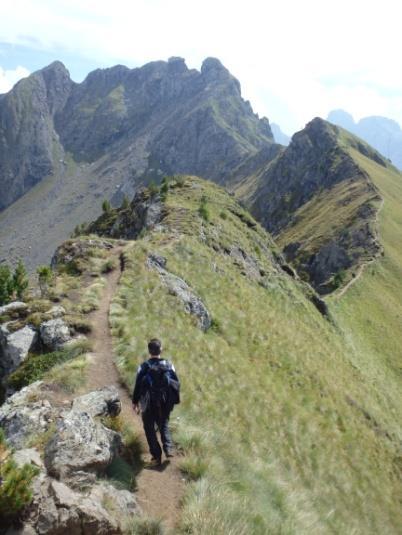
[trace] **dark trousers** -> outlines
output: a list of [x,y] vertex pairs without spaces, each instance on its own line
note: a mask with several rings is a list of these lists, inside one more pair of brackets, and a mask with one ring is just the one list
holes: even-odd
[[163,447],[165,454],[172,450],[173,445],[169,427],[168,428],[170,412],[157,414],[157,411],[148,410],[142,413],[143,425],[149,447],[150,452],[152,456],[157,459],[161,457],[162,453],[162,450],[157,437],[156,430],[158,429],[160,433]]

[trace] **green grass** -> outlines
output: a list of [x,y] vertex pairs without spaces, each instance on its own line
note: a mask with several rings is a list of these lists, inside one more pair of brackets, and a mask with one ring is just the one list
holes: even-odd
[[[134,244],[126,253],[129,260],[111,309],[111,321],[117,352],[117,364],[124,382],[131,388],[138,363],[146,357],[146,341],[156,336],[162,339],[167,357],[172,356],[182,381],[183,402],[172,416],[175,440],[187,455],[183,463],[196,481],[188,484],[180,529],[187,533],[273,534],[294,533],[396,533],[401,520],[399,502],[401,491],[395,468],[400,428],[396,413],[387,409],[397,407],[399,397],[394,389],[388,392],[355,364],[364,352],[343,329],[326,321],[307,300],[301,288],[272,264],[273,243],[259,226],[252,228],[229,209],[237,208],[234,201],[215,186],[189,178],[184,188],[168,191],[166,226],[183,232],[179,239],[175,233],[149,234]],[[167,257],[167,269],[183,278],[203,300],[220,327],[202,333],[193,317],[186,314],[177,298],[169,294],[156,273],[146,268],[146,258],[151,251]],[[259,247],[259,263],[266,273],[264,287],[244,275],[224,249],[234,244],[252,256]],[[198,211],[202,195],[207,197],[210,220],[207,224]],[[380,401],[384,395],[392,399],[387,405]],[[226,220],[219,217],[223,209],[229,214]]]
[[79,341],[66,348],[53,352],[36,355],[32,354],[9,376],[7,381],[9,386],[16,389],[20,389],[30,384],[35,381],[42,379],[48,371],[52,369],[54,366],[62,364],[75,358],[81,355],[89,350],[89,346],[87,341]]

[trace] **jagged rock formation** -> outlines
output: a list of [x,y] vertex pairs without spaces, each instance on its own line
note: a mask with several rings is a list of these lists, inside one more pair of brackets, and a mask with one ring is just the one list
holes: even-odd
[[155,254],[151,254],[148,256],[147,263],[148,267],[157,271],[163,282],[169,290],[169,292],[176,296],[183,304],[186,311],[195,316],[201,329],[205,331],[211,326],[211,317],[208,310],[200,298],[196,296],[194,292],[183,279],[169,272],[166,268],[167,259]]
[[[97,476],[103,474],[121,447],[120,435],[104,426],[95,416],[116,415],[115,407],[120,403],[116,387],[106,387],[76,399],[69,410],[57,408],[50,403],[47,385],[42,382],[35,382],[7,399],[0,409],[0,424],[5,432],[8,443],[15,448],[13,458],[19,466],[28,463],[39,467],[39,474],[34,478],[32,502],[24,515],[23,524],[24,533],[61,534],[122,534],[126,528],[125,522],[140,512],[134,495],[126,490],[118,490],[105,480],[99,481]],[[43,462],[37,449],[25,447],[32,437],[48,432],[55,425],[55,429],[46,443]]]
[[0,97],[0,211],[13,203],[13,208],[0,213],[0,259],[23,257],[34,265],[48,259],[59,242],[65,240],[76,224],[90,220],[99,215],[102,198],[112,198],[118,203],[125,194],[132,196],[138,186],[153,180],[159,182],[163,175],[181,172],[193,173],[219,182],[246,157],[274,143],[268,120],[259,118],[241,97],[240,84],[217,59],[207,58],[199,71],[187,68],[182,58],[172,58],[167,62],[159,61],[131,70],[123,66],[93,71],[80,85],[72,82],[64,66],[57,62],[21,81],[7,94]]
[[356,123],[351,115],[343,110],[332,110],[328,116],[328,121],[344,128],[350,132],[360,137],[381,153],[384,157],[389,159],[398,169],[402,170],[402,130],[399,124],[394,120],[379,116],[373,116],[362,118]]
[[283,248],[286,258],[295,265],[299,273],[321,293],[328,293],[344,282],[344,273],[351,272],[364,262],[370,260],[380,253],[381,249],[377,234],[376,216],[381,199],[376,187],[350,151],[354,150],[384,167],[388,164],[378,153],[362,142],[338,128],[318,118],[307,125],[305,129],[294,135],[288,148],[279,152],[276,158],[260,165],[256,156],[248,164],[252,174],[246,179],[238,180],[235,185],[237,192],[249,206],[252,212],[276,238]]

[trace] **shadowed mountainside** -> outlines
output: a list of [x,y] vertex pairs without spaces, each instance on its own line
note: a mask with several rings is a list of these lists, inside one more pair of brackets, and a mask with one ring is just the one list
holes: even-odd
[[294,135],[288,148],[280,150],[274,159],[270,158],[264,163],[264,158],[259,159],[258,155],[250,157],[233,175],[231,186],[250,209],[253,214],[274,236],[289,261],[294,264],[300,275],[323,294],[329,293],[352,278],[360,266],[381,254],[381,246],[378,236],[377,213],[382,203],[381,197],[372,177],[361,165],[355,154],[359,154],[372,161],[380,169],[389,170],[393,169],[382,156],[365,143],[347,132],[317,117],[301,131]]

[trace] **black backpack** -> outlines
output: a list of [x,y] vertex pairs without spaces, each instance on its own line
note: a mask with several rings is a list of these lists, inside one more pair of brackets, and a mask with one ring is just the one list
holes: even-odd
[[146,372],[142,380],[141,387],[142,396],[146,404],[146,409],[151,408],[158,411],[163,410],[171,411],[174,405],[180,403],[180,382],[173,377],[172,365],[167,360],[161,360],[153,363],[146,362]]

